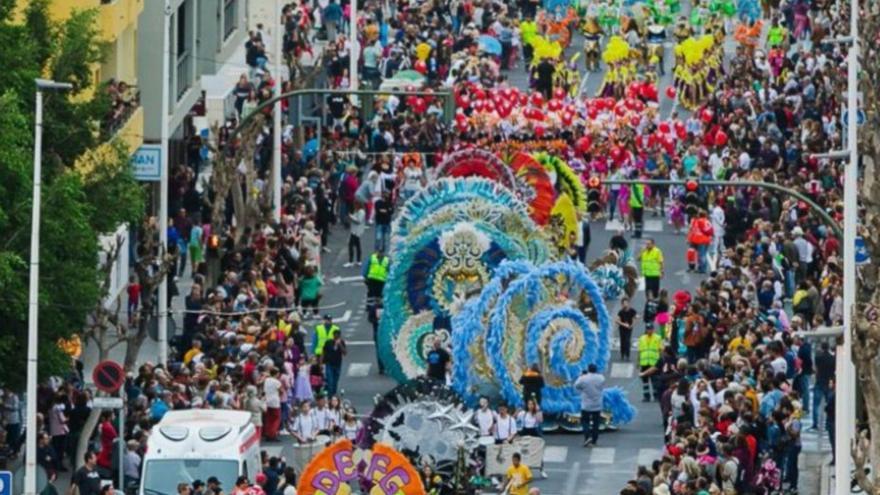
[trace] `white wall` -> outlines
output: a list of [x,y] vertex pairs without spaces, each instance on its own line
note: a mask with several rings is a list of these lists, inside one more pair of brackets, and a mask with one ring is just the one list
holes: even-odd
[[119,239],[123,239],[122,240],[116,262],[111,268],[110,285],[108,295],[104,302],[105,306],[110,307],[125,290],[128,283],[129,271],[129,234],[127,224],[121,224],[114,233],[98,237],[101,250],[99,257],[99,266],[103,265],[109,250],[115,246]]

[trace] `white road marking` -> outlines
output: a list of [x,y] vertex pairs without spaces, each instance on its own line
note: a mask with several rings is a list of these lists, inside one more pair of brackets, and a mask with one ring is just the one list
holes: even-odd
[[663,232],[663,221],[658,219],[650,219],[644,221],[644,232]]
[[658,459],[661,457],[662,453],[661,449],[644,448],[639,450],[637,461],[637,465],[650,467],[652,465],[653,461]]
[[346,310],[343,315],[342,317],[335,318],[333,319],[333,323],[346,323],[350,320],[352,315],[352,311],[350,310]]
[[577,488],[577,484],[580,467],[580,462],[576,461],[571,465],[570,469],[566,478],[565,484],[564,495],[574,495]]
[[362,281],[364,277],[359,275],[357,276],[353,276],[343,277],[337,276],[330,279],[330,283],[331,282],[336,285],[343,283],[358,281]]
[[627,378],[632,378],[634,371],[634,366],[632,363],[624,362],[616,362],[612,364],[610,374],[610,378],[615,378],[622,379]]
[[615,232],[623,229],[623,225],[620,221],[616,219],[611,219],[613,220],[608,220],[605,225],[606,231],[613,231]]
[[350,363],[348,368],[347,377],[353,377],[360,378],[369,376],[370,368],[371,370],[372,363]]
[[615,455],[615,448],[611,447],[592,447],[590,450],[589,464],[613,464]]
[[543,455],[543,459],[545,463],[565,463],[567,458],[568,451],[568,447],[560,446],[545,446]]

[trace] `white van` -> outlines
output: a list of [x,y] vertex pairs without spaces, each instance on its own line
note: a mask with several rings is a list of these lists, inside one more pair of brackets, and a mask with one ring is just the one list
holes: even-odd
[[252,481],[261,470],[260,453],[260,439],[249,412],[228,410],[196,410],[168,411],[153,429],[148,440],[147,449],[143,462],[144,466],[139,495],[177,495],[177,484],[184,482],[190,484],[196,480],[204,481],[213,476],[221,482],[223,491],[227,493],[231,491],[238,476],[245,475]]

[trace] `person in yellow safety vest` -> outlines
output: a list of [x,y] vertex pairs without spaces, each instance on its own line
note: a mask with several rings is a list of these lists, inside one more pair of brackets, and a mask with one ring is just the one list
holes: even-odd
[[646,239],[646,244],[642,251],[639,253],[638,257],[641,263],[641,271],[645,281],[645,295],[655,299],[659,297],[660,285],[660,280],[664,271],[664,259],[662,251],[657,247],[652,239]]
[[[639,365],[642,373],[654,367],[660,359],[663,343],[663,339],[658,335],[654,331],[653,325],[646,325],[645,333],[638,339]],[[651,376],[641,376],[642,384],[643,402],[650,402],[651,398],[653,380]],[[655,399],[659,399],[654,392]]]
[[634,229],[633,238],[641,238],[643,226],[643,218],[645,199],[645,185],[640,183],[630,185],[629,205]]
[[316,325],[315,330],[315,335],[312,344],[312,354],[319,357],[322,356],[325,343],[329,341],[332,337],[334,332],[339,330],[339,326],[333,324],[332,317],[328,314],[325,313],[323,323]]
[[389,258],[380,250],[376,250],[371,256],[368,264],[364,266],[364,271],[363,275],[367,286],[367,298],[379,298],[381,297],[388,274]]

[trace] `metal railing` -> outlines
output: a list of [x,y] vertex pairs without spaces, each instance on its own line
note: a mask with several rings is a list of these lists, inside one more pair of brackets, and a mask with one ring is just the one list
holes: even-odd
[[129,95],[123,97],[119,100],[112,102],[113,108],[111,108],[110,113],[101,123],[101,134],[104,139],[110,139],[120,131],[127,123],[131,117],[140,106],[140,96],[138,87],[129,86]]
[[192,72],[192,57],[188,49],[177,58],[175,75],[176,75],[176,92],[178,101],[182,97],[191,86],[193,81]]

